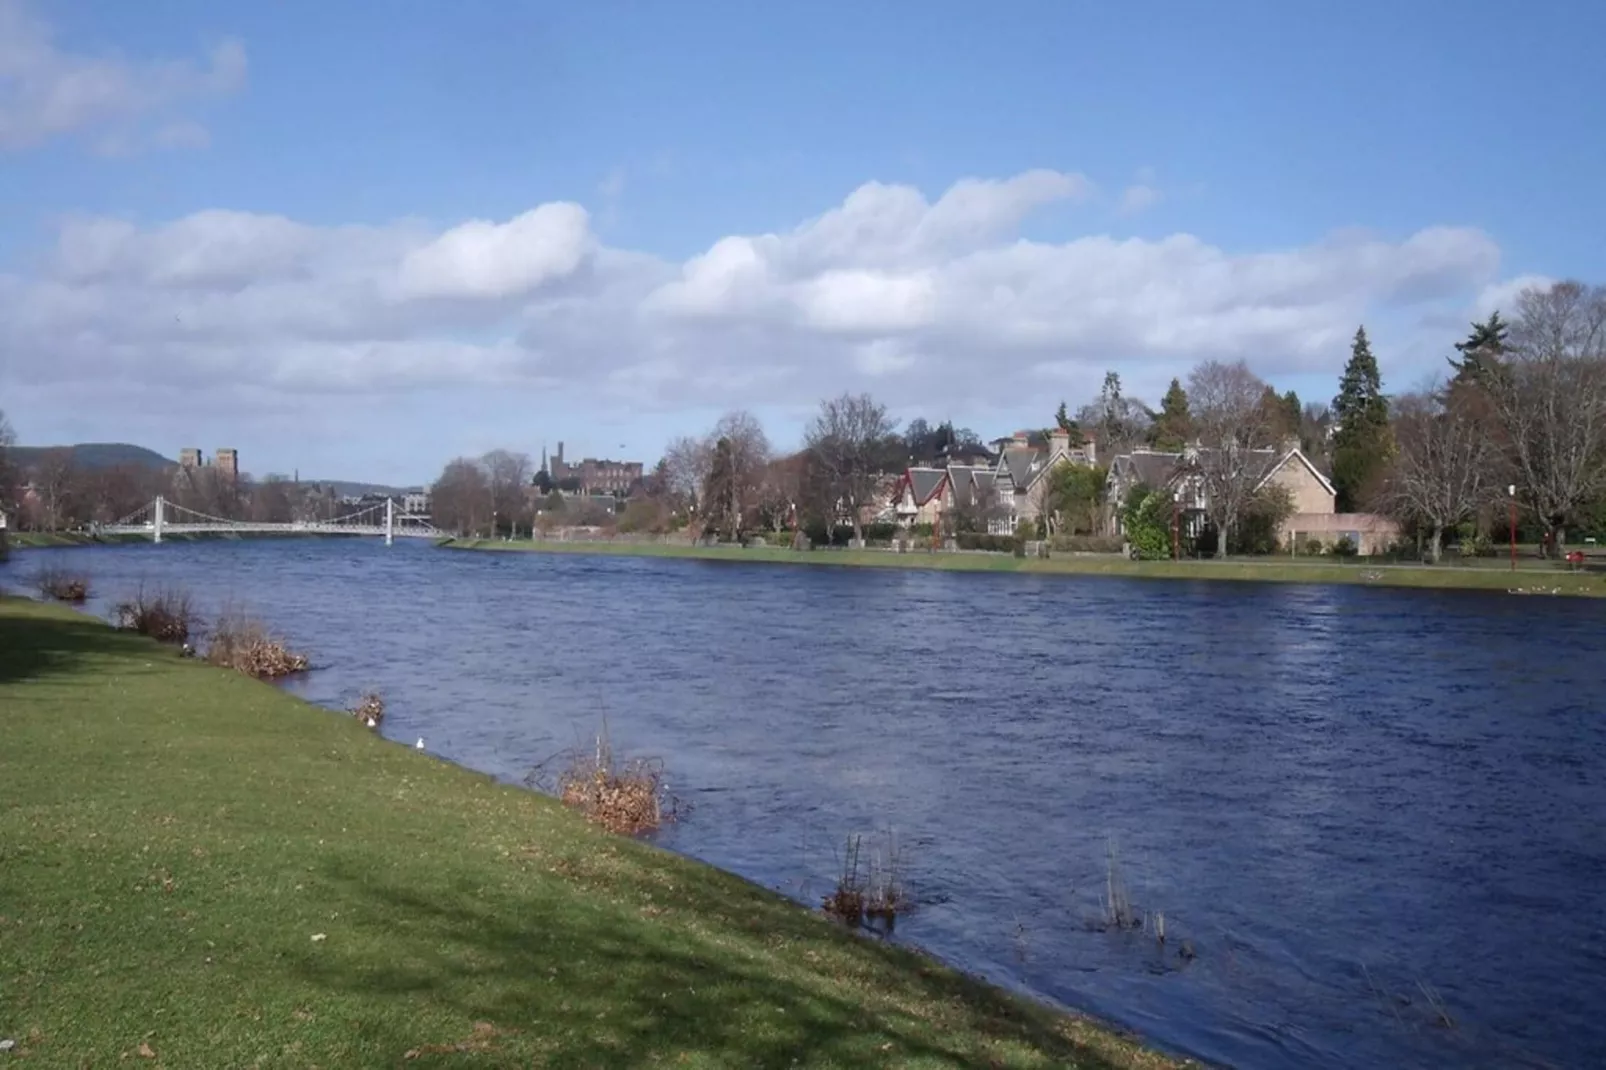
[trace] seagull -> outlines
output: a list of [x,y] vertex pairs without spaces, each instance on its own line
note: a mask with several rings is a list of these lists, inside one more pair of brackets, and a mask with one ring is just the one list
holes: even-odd
[[425,746],[424,740],[420,737],[415,744],[415,749],[419,750],[423,750]]

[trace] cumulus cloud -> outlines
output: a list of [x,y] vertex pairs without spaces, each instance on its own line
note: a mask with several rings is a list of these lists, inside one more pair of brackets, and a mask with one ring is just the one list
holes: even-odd
[[207,131],[190,118],[174,118],[174,113],[194,103],[237,91],[245,82],[248,61],[242,44],[234,39],[221,41],[208,50],[204,61],[167,59],[145,60],[70,52],[58,47],[48,25],[32,14],[22,0],[0,0],[0,151],[26,148],[69,133],[90,132],[97,134],[96,147],[105,152],[125,152],[143,143],[166,147],[204,145]]
[[1246,358],[1266,376],[1339,368],[1356,324],[1380,317],[1420,324],[1424,309],[1467,309],[1522,282],[1501,282],[1496,243],[1477,229],[1433,225],[1402,237],[1347,230],[1284,249],[1232,252],[1185,232],[1154,240],[1088,234],[1050,243],[1029,236],[1031,213],[1052,203],[1084,201],[1093,187],[1078,175],[1034,170],[1009,179],[960,181],[934,200],[910,186],[871,182],[789,231],[721,237],[682,263],[604,244],[581,205],[551,202],[507,220],[328,228],[266,214],[212,209],[158,224],[88,217],[64,222],[53,246],[0,280],[0,376],[67,396],[78,384],[123,381],[306,397],[438,387],[531,389],[641,405],[809,404],[825,393],[864,387],[901,406],[1018,405],[1036,391],[1073,398],[1096,392],[1104,368],[1117,367],[1132,388],[1153,393],[1200,358]]
[[585,209],[573,203],[554,203],[541,206],[502,224],[477,219],[454,227],[422,247],[409,252],[400,266],[399,281],[402,298],[431,298],[500,299],[534,290],[543,284],[570,275],[579,267],[591,244],[589,219]]

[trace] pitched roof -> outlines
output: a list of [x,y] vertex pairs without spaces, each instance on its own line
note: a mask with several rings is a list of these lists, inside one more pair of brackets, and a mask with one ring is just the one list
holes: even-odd
[[1000,462],[1000,471],[1006,471],[1015,486],[1024,489],[1033,481],[1035,472],[1043,457],[1044,451],[1030,447],[1012,447],[1004,450]]
[[916,505],[923,505],[930,501],[940,490],[948,474],[947,470],[938,468],[911,467],[904,473]]
[[978,493],[986,493],[994,487],[996,474],[992,469],[976,466],[951,465],[948,470],[955,503],[959,507],[968,507],[976,503]]
[[1142,483],[1154,488],[1165,487],[1178,474],[1182,466],[1182,454],[1178,452],[1160,452],[1141,450],[1119,455],[1111,463],[1111,476],[1118,476],[1129,484]]

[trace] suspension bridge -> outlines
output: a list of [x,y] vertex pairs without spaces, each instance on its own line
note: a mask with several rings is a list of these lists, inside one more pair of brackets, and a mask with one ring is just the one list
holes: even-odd
[[113,524],[93,525],[90,530],[97,535],[146,535],[160,544],[165,536],[188,534],[332,534],[383,537],[388,546],[397,538],[444,538],[445,534],[434,527],[429,518],[402,512],[390,497],[345,515],[324,520],[310,520],[281,523],[234,520],[208,515],[159,497]]

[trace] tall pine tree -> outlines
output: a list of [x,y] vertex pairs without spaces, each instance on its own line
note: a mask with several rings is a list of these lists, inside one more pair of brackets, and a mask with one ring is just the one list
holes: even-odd
[[1362,326],[1354,337],[1351,356],[1344,371],[1333,407],[1337,428],[1333,438],[1333,472],[1339,512],[1358,512],[1389,459],[1392,443],[1389,426],[1389,401],[1382,391],[1380,371]]
[[1509,327],[1500,317],[1499,311],[1494,311],[1487,321],[1474,323],[1467,339],[1454,344],[1462,358],[1449,357],[1448,361],[1456,372],[1453,382],[1457,385],[1482,383],[1487,375],[1499,368]]
[[1178,379],[1174,378],[1162,400],[1161,411],[1150,428],[1150,443],[1153,449],[1170,452],[1181,452],[1192,433],[1192,422],[1187,395]]

